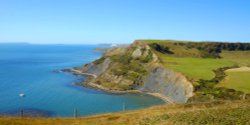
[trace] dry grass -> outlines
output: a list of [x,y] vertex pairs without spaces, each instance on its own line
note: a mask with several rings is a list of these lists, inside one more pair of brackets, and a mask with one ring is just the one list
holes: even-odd
[[25,118],[5,117],[1,117],[0,120],[1,125],[155,125],[178,124],[225,124],[229,123],[234,124],[245,124],[250,123],[250,101],[235,101],[233,102],[227,101],[220,102],[204,103],[189,104],[179,105],[165,105],[161,106],[153,107],[147,109],[132,111],[116,113],[112,113],[73,119],[75,118]]

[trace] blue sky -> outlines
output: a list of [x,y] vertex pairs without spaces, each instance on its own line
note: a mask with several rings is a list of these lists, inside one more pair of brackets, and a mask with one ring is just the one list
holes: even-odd
[[19,42],[42,43],[65,43],[69,44],[80,43],[84,44],[101,43],[129,43],[136,39],[169,39],[188,40],[203,41],[207,40],[212,41],[233,41],[250,42],[250,0],[0,0],[0,42]]

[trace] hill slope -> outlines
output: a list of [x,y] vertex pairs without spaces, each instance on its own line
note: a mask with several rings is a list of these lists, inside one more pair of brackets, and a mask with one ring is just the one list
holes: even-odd
[[117,113],[113,113],[105,114],[74,119],[75,118],[28,118],[0,117],[0,121],[1,125],[46,125],[107,125],[173,125],[171,124],[178,125],[199,125],[203,124],[212,125],[238,124],[246,125],[250,123],[250,101],[236,101],[232,102],[228,101],[216,101],[218,102],[204,103],[193,104],[175,105],[167,105],[159,106],[141,110],[124,112]]
[[[101,58],[89,64],[75,68],[72,71],[79,73],[88,73],[95,77],[94,79],[90,79],[85,83],[82,84],[85,85],[113,92],[126,92],[137,91],[149,93],[153,93],[156,95],[167,98],[168,101],[179,103],[184,103],[188,101],[206,101],[216,99],[240,99],[245,94],[237,89],[235,90],[215,86],[222,81],[226,75],[224,71],[231,68],[250,65],[250,61],[246,59],[250,56],[250,43],[233,43],[211,42],[199,42],[177,41],[165,40],[167,41],[155,40],[136,40],[133,44],[126,48],[114,48],[106,52],[106,54]],[[246,98],[250,98],[248,94]]]

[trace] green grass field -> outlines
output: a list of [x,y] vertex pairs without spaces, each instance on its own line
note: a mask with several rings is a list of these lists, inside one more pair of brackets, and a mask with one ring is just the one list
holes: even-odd
[[223,87],[230,88],[241,91],[248,93],[250,93],[250,71],[236,71],[238,72],[234,71],[236,72],[226,72],[227,76],[226,77],[218,86]]
[[[250,57],[246,59],[243,53],[248,53],[245,55],[250,56],[250,53],[250,52],[237,52],[233,54],[230,54],[233,52],[227,52],[222,54],[224,58],[220,59],[216,59],[208,58],[204,59],[204,58],[181,57],[177,57],[169,56],[161,54],[158,54],[161,59],[166,67],[169,68],[173,69],[182,73],[188,77],[196,81],[200,79],[208,80],[212,79],[215,75],[216,74],[212,71],[221,67],[233,66],[233,65],[237,64],[240,66],[249,66],[250,64]],[[226,77],[217,87],[224,87],[233,89],[245,92],[250,93],[250,72],[226,72],[227,76]]]
[[[183,74],[194,81],[195,84],[199,79],[208,80],[214,78],[215,74],[213,71],[219,68],[225,67],[229,67],[234,65],[243,66],[250,66],[250,51],[223,51],[220,55],[222,58],[217,59],[213,58],[206,58],[184,57],[179,57],[163,54],[156,52],[158,56],[159,56],[165,67],[170,68]],[[217,86],[229,88],[250,93],[250,73],[248,72],[230,72],[225,74],[227,74],[227,75],[226,79],[221,83]]]
[[179,43],[186,43],[189,41],[184,41],[164,40],[144,40],[145,43],[151,44],[156,43],[162,46],[167,46],[169,49],[175,53],[173,55],[169,54],[163,54],[156,51],[155,51],[160,58],[164,65],[168,68],[170,68],[180,72],[187,76],[189,78],[195,81],[200,80],[198,79],[208,80],[212,79],[215,75],[216,74],[212,71],[219,68],[226,67],[235,66],[233,65],[244,66],[249,66],[250,64],[250,51],[223,51],[219,56],[223,58],[201,58],[200,59],[201,55],[200,51],[196,48],[190,48]]
[[213,71],[213,70],[217,69],[221,67],[233,66],[235,64],[234,62],[222,59],[218,59],[206,58],[207,59],[201,58],[183,57],[176,57],[160,54],[160,57],[166,67],[169,68],[173,69],[182,73],[187,76],[187,77],[192,79],[197,80],[201,79],[208,80],[212,79],[215,75]]

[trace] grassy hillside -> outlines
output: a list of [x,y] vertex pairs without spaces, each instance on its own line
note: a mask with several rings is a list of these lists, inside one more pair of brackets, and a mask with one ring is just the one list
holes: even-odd
[[250,51],[224,51],[220,54],[222,58],[229,61],[233,61],[235,63],[240,66],[250,66]]
[[[166,68],[169,68],[182,73],[194,84],[195,88],[195,96],[189,100],[196,101],[204,101],[212,99],[241,99],[243,92],[250,92],[250,80],[249,73],[244,72],[244,73],[239,72],[235,73],[225,73],[224,71],[230,68],[245,66],[250,66],[250,43],[232,43],[210,42],[193,42],[187,41],[157,40],[144,40],[143,42],[149,45],[152,49],[158,56],[161,61]],[[226,77],[227,80],[222,80]]]
[[236,43],[216,42],[197,42],[187,41],[167,40],[142,40],[140,41],[150,45],[151,47],[159,52],[166,54],[168,54],[180,57],[194,57],[213,58],[218,58],[222,57],[219,55],[224,51],[250,51],[250,43]]
[[[136,48],[134,47],[129,47],[124,51],[126,52],[116,52],[116,49],[111,52],[108,53],[110,54],[94,62],[96,64],[101,63],[107,58],[111,60],[112,62],[112,67],[108,67],[110,68],[105,72],[105,76],[102,76],[95,81],[97,83],[108,89],[123,91],[128,90],[132,90],[136,88],[136,86],[143,84],[141,80],[142,77],[148,73],[147,70],[149,63],[152,59],[152,54],[150,50],[143,50],[142,56],[139,57],[135,59],[132,55]],[[115,51],[115,55],[114,52],[112,52]]]
[[167,68],[171,68],[177,71],[181,72],[191,79],[196,81],[200,79],[207,80],[212,79],[215,75],[214,70],[223,67],[228,67],[236,65],[239,66],[246,66],[250,65],[250,43],[243,44],[239,43],[224,43],[212,42],[210,43],[206,42],[202,42],[198,43],[185,41],[174,41],[168,40],[164,41],[156,40],[145,40],[145,42],[151,46],[155,51],[163,63]]
[[[106,74],[110,74],[100,78],[96,82],[107,88],[122,90],[130,90],[135,89],[144,84],[142,79],[150,72],[149,66],[151,66],[155,59],[152,54],[157,55],[159,62],[168,69],[171,69],[181,73],[186,76],[189,81],[192,82],[195,88],[195,96],[189,100],[194,101],[204,101],[216,99],[241,99],[244,93],[245,92],[249,92],[250,77],[247,77],[248,74],[244,73],[225,73],[225,70],[232,68],[246,66],[250,66],[250,43],[234,43],[212,42],[198,42],[184,41],[162,40],[138,40],[121,54],[112,54],[106,57],[112,59],[112,66]],[[151,49],[141,48],[140,47],[141,55],[135,58],[133,56],[138,46],[144,46],[147,45]],[[94,63],[96,63],[105,61],[102,58]],[[121,76],[123,81],[119,80]],[[227,81],[223,80],[227,77]],[[113,78],[112,76],[119,76]]]
[[[180,72],[184,75],[196,86],[196,90],[200,90],[200,88],[204,88],[209,87],[207,90],[214,86],[222,80],[226,75],[223,70],[230,68],[242,66],[246,66],[250,65],[250,43],[234,43],[212,42],[199,42],[185,41],[163,40],[139,40],[127,48],[123,50],[117,49],[113,49],[113,51],[109,51],[107,55],[92,63],[96,65],[103,63],[106,59],[110,59],[112,63],[112,67],[110,67],[105,71],[104,75],[102,75],[95,80],[95,83],[104,87],[108,89],[124,91],[125,90],[132,90],[137,88],[143,86],[143,78],[150,73],[151,69],[148,67],[156,65],[155,58],[155,53],[160,61],[166,68]],[[216,89],[211,91],[217,91]]]
[[173,105],[169,105],[159,106],[141,110],[124,112],[118,113],[112,113],[81,118],[73,119],[75,118],[22,118],[4,117],[0,117],[0,121],[1,125],[56,125],[116,125],[169,125],[173,124],[182,125],[198,125],[203,124],[214,125],[237,124],[241,124],[245,125],[250,123],[250,101],[236,101],[232,102],[226,101],[216,101],[218,102],[199,103],[195,104]]

